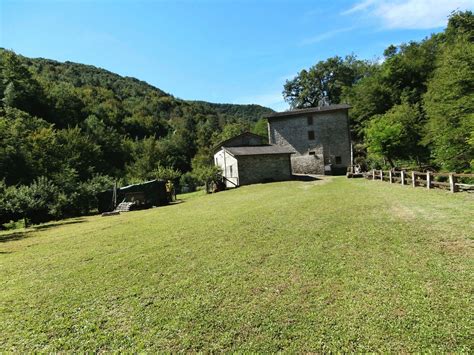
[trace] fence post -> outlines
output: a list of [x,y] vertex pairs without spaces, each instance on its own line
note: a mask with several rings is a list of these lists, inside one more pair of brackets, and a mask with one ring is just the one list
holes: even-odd
[[383,181],[383,170],[380,170],[380,180]]
[[416,176],[414,171],[412,171],[412,187],[416,187]]
[[372,172],[372,179],[375,180],[375,169],[373,169]]
[[400,174],[401,176],[401,185],[405,185],[405,174],[404,170],[401,170]]
[[450,189],[451,193],[457,192],[456,180],[455,176],[451,173],[450,172],[449,177]]
[[393,181],[392,170],[389,170],[389,181],[392,185]]
[[430,189],[431,187],[431,176],[429,171],[427,171],[426,176],[426,183],[427,189]]

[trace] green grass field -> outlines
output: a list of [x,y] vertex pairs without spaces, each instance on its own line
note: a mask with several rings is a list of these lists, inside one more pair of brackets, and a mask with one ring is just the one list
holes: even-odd
[[333,178],[326,181],[304,182],[299,181],[249,186],[212,195],[193,194],[179,204],[105,218],[97,216],[61,221],[24,231],[0,232],[0,350],[26,351],[89,350],[93,351],[130,350],[211,351],[215,350],[320,352],[332,350],[353,351],[473,351],[474,196],[391,185],[381,182]]

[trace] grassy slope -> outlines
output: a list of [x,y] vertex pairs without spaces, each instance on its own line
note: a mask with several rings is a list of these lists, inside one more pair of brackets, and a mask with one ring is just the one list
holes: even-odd
[[0,244],[0,305],[0,348],[14,350],[86,349],[90,350],[131,349],[207,350],[220,349],[274,351],[282,350],[321,351],[332,349],[413,351],[418,350],[473,351],[473,307],[472,303],[474,204],[472,196],[389,185],[385,183],[335,178],[330,182],[292,182],[250,186],[213,195],[192,197],[177,205],[105,218],[89,217],[38,230]]

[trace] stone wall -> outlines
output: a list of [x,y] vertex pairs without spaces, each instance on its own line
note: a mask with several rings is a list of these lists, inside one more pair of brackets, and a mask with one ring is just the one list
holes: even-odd
[[270,155],[254,155],[238,156],[239,184],[242,185],[257,183],[276,181],[283,181],[290,180],[292,177],[290,155],[288,154],[272,154]]
[[[344,172],[350,164],[350,139],[347,110],[337,110],[339,111],[322,112],[307,114],[303,114],[300,116],[278,117],[269,119],[269,135],[270,143],[287,147],[295,151],[291,159],[294,173],[313,174],[325,174],[325,166],[331,165],[333,172]],[[308,134],[309,130],[314,132],[314,139],[309,139]],[[312,117],[312,124],[308,124],[308,117]],[[341,161],[336,163],[336,157]]]

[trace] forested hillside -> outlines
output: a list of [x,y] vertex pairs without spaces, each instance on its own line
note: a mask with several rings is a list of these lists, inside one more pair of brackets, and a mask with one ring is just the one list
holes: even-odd
[[423,40],[389,47],[385,50],[383,60],[378,62],[359,60],[353,55],[331,58],[317,63],[307,70],[302,70],[295,78],[287,81],[284,87],[284,96],[293,108],[308,107],[329,103],[350,103],[353,107],[350,112],[353,139],[356,144],[356,162],[366,167],[398,167],[465,172],[474,171],[474,17],[471,11],[452,15],[446,30]]
[[195,102],[178,99],[142,81],[118,75],[96,67],[68,62],[62,63],[45,59],[30,59],[6,50],[0,50],[0,213],[4,217],[0,223],[20,215],[51,217],[81,214],[90,210],[95,204],[94,193],[111,186],[114,179],[123,184],[155,178],[173,178],[177,183],[180,177],[189,185],[199,184],[212,173],[210,148],[219,141],[246,130],[251,130],[264,134],[266,130],[262,115],[273,111],[257,105],[212,104],[205,102]]

